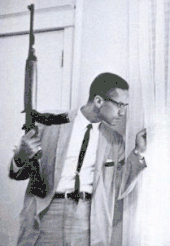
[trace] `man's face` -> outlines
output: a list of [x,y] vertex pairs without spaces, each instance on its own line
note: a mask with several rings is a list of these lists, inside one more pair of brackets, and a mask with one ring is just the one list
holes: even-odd
[[120,122],[121,118],[125,115],[127,106],[128,104],[129,97],[129,93],[128,90],[125,90],[117,88],[114,91],[110,92],[107,98],[106,99],[105,98],[102,106],[100,109],[100,119],[112,126],[116,126]]

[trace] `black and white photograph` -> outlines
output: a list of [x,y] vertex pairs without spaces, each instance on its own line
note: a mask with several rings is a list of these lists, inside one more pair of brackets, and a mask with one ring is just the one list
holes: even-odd
[[170,241],[170,45],[170,0],[26,0],[0,0],[0,7],[0,173],[0,246],[170,246]]

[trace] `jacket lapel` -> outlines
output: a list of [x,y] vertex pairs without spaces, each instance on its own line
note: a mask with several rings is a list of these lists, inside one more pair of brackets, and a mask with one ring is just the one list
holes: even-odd
[[[113,130],[106,126],[101,124],[99,139],[95,173],[94,177],[93,196],[91,207],[91,241],[92,245],[99,245],[101,241],[103,245],[111,245],[111,238],[113,230],[114,207],[115,201],[116,174],[115,170],[117,169],[118,145]],[[109,195],[107,191],[106,193],[105,181],[103,177],[104,172],[104,168],[109,168],[104,166],[104,164],[109,157],[114,161],[113,175],[107,175],[106,180],[109,179],[110,186]]]
[[62,170],[63,168],[66,155],[68,148],[71,135],[74,122],[74,120],[77,114],[77,110],[75,110],[68,114],[68,115],[70,122],[61,126],[58,142],[58,146],[56,152],[55,172],[54,187],[53,193],[54,193],[58,185],[59,181],[61,177]]
[[108,129],[106,125],[102,124],[101,123],[99,130],[99,135],[98,146],[96,156],[96,161],[94,177],[93,189],[93,193],[94,193],[97,186],[98,181],[99,181],[100,174],[102,170],[103,165],[108,157],[111,150],[111,135],[113,134],[109,134],[110,130]]
[[56,152],[55,172],[54,187],[54,193],[58,185],[61,175],[64,164],[64,162],[67,151],[69,144],[71,134],[73,126],[73,122],[71,122],[66,125],[66,124],[61,127],[60,132],[59,138],[58,145]]

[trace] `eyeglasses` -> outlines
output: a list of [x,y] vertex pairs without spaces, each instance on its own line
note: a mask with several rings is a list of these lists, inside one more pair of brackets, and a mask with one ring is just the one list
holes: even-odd
[[106,98],[103,100],[108,101],[110,101],[114,103],[119,109],[124,108],[125,108],[130,104],[127,104],[129,103],[125,104],[121,102],[118,102],[110,98]]

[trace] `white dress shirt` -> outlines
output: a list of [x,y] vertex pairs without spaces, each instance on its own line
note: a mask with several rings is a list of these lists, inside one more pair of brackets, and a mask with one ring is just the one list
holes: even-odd
[[[75,119],[71,136],[68,149],[61,176],[56,192],[70,192],[74,191],[75,187],[75,179],[78,160],[79,155],[82,143],[87,127],[90,123],[84,116],[81,111],[82,110],[79,110]],[[98,123],[92,123],[92,129],[90,130],[90,134],[88,146],[85,155],[84,159],[80,172],[80,191],[89,192],[87,193],[92,193],[92,189],[94,174],[95,163],[96,157],[96,153],[98,144],[99,130],[99,126],[100,122]]]

